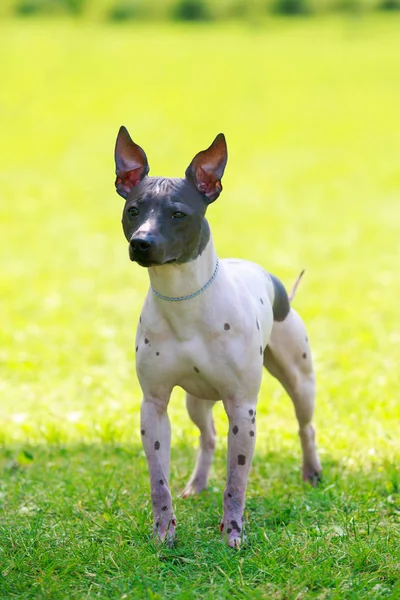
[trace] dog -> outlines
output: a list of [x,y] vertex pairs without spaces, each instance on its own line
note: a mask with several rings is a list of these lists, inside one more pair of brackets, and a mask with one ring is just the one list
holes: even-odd
[[122,221],[124,234],[129,244],[129,258],[148,270],[150,285],[139,321],[136,338],[136,370],[143,394],[141,409],[141,436],[149,469],[155,538],[172,545],[175,536],[176,522],[169,485],[171,429],[167,409],[172,389],[177,385],[185,390],[188,413],[200,431],[200,446],[194,470],[183,492],[183,498],[206,489],[215,446],[215,430],[211,411],[216,400],[222,400],[229,421],[227,477],[223,500],[223,515],[219,527],[227,544],[238,548],[243,540],[243,517],[246,487],[256,439],[256,406],[264,367],[281,383],[293,402],[298,423],[303,457],[303,479],[316,486],[321,472],[312,422],[315,402],[315,379],[309,342],[303,321],[293,308],[283,283],[254,262],[218,258],[205,214],[208,206],[218,198],[222,190],[221,182],[227,162],[227,147],[224,135],[220,133],[208,148],[195,155],[183,178],[150,177],[148,161],[144,150],[133,141],[125,127],[121,127],[115,142],[116,192],[125,199]]

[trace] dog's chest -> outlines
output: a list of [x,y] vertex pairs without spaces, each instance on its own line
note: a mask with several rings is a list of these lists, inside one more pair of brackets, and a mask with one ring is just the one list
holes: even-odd
[[[255,389],[259,386],[261,377],[264,343],[262,324],[269,321],[270,306],[261,307],[249,301],[244,305],[240,300],[235,302],[230,298],[219,296],[213,302],[207,303],[204,310],[184,309],[168,317],[160,313],[152,302],[146,303],[138,326],[136,345],[137,351],[136,360],[138,376],[142,386],[150,393],[157,393],[157,389],[179,387],[196,396],[213,400],[237,393],[241,387],[249,388],[249,380],[254,381]],[[264,309],[265,315],[261,314]]]

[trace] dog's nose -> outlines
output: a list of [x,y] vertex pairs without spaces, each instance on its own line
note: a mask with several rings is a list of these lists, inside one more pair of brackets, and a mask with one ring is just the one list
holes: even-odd
[[152,244],[152,240],[148,237],[147,238],[141,237],[134,237],[130,240],[130,244],[133,249],[137,251],[145,252],[149,250]]

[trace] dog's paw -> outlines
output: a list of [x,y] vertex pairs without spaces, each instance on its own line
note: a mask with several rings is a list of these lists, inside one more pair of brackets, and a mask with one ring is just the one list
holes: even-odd
[[303,480],[309,483],[313,487],[317,487],[322,481],[322,472],[317,470],[309,469],[303,467]]
[[236,520],[229,520],[225,523],[221,522],[219,529],[222,534],[223,541],[230,547],[238,549],[243,548],[246,540],[246,537],[244,533],[243,522],[240,527]]
[[244,548],[245,541],[245,537],[243,536],[235,536],[227,540],[227,543],[229,547],[239,550]]
[[198,494],[207,488],[207,481],[204,479],[196,477],[195,479],[191,478],[179,496],[184,499],[189,497],[189,496]]
[[176,519],[173,514],[169,516],[165,515],[159,517],[155,521],[153,532],[156,540],[161,543],[167,545],[168,547],[172,547],[175,541]]

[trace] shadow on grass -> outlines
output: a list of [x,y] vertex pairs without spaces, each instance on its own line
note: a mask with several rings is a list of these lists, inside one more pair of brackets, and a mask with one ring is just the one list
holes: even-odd
[[[217,452],[214,472],[208,490],[199,496],[184,500],[176,498],[190,473],[193,463],[193,450],[184,444],[172,451],[171,488],[174,496],[179,529],[176,546],[170,549],[157,545],[151,538],[151,510],[146,462],[141,447],[98,444],[83,445],[6,447],[1,450],[2,479],[0,485],[0,546],[2,553],[0,597],[28,598],[36,585],[37,597],[177,598],[216,597],[288,598],[297,596],[304,587],[313,591],[312,597],[347,598],[346,586],[364,597],[378,597],[373,590],[378,585],[392,594],[399,576],[397,553],[400,539],[400,513],[399,474],[394,464],[386,463],[374,471],[348,470],[337,462],[324,458],[324,481],[316,490],[302,483],[297,459],[290,455],[272,453],[255,457],[248,489],[245,517],[247,541],[244,549],[235,553],[221,542],[218,527],[221,514],[225,467],[225,454]],[[340,596],[332,595],[335,588],[341,589]]]
[[[142,446],[97,443],[63,445],[16,445],[4,447],[0,450],[0,465],[3,475],[1,483],[3,490],[1,500],[3,511],[19,509],[19,515],[29,514],[23,507],[25,502],[34,502],[37,509],[45,508],[47,503],[64,507],[77,505],[79,510],[101,510],[103,518],[122,507],[133,513],[144,512],[149,526],[151,522],[147,465]],[[310,516],[311,509],[307,502],[322,511],[338,507],[345,513],[350,513],[356,509],[362,499],[373,505],[389,498],[388,513],[395,505],[400,489],[400,475],[396,464],[386,462],[373,469],[350,469],[337,461],[324,457],[323,481],[316,489],[302,482],[298,458],[290,454],[270,452],[263,456],[259,451],[253,461],[247,493],[246,512],[249,519],[269,528],[277,528]],[[219,450],[216,455],[208,489],[198,496],[183,500],[177,498],[194,466],[194,453],[191,446],[183,443],[172,449],[170,486],[177,503],[177,510],[192,506],[197,510],[203,505],[218,513],[222,508],[222,497],[225,481],[225,452]],[[40,500],[46,503],[40,508]],[[202,516],[212,519],[211,514]]]

